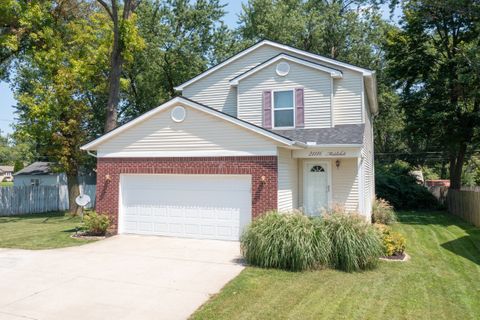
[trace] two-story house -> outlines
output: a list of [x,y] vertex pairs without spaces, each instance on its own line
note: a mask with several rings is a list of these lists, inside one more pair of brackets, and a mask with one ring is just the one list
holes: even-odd
[[85,145],[81,149],[97,152],[97,211],[107,213],[113,217],[119,233],[132,233],[237,240],[245,226],[254,218],[269,210],[286,211],[299,208],[309,215],[319,215],[324,210],[335,205],[343,206],[350,211],[357,211],[369,219],[374,191],[372,118],[377,112],[376,79],[372,71],[270,41],[261,41],[177,87],[181,95]]

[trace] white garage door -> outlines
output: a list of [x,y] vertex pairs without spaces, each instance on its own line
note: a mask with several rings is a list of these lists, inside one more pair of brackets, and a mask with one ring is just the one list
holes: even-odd
[[214,239],[233,240],[238,240],[243,229],[251,220],[251,177],[247,175],[155,175],[121,175],[120,184],[120,204],[119,233],[128,233]]

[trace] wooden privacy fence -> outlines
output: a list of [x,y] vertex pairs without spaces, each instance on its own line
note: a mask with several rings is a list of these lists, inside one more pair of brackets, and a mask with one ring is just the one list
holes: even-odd
[[449,189],[447,196],[447,206],[449,212],[458,216],[470,222],[476,226],[480,227],[480,191],[453,190]]
[[[68,209],[69,205],[67,186],[41,186],[24,186],[0,187],[0,216],[28,214],[57,211],[62,211]],[[85,185],[85,193],[89,195],[92,201],[87,207],[94,207],[96,185]]]

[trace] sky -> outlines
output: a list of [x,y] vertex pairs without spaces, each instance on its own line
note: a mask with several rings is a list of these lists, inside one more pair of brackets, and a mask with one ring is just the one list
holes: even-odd
[[[11,126],[13,123],[15,118],[13,106],[16,104],[13,94],[8,84],[4,82],[0,82],[0,133],[4,135],[5,134],[14,132]],[[238,15],[241,11],[241,4],[246,2],[246,0],[236,0],[232,1],[224,0],[220,2],[228,5],[224,8],[227,12],[225,17],[225,21],[231,28],[235,28],[237,25]],[[385,7],[383,8],[384,18],[388,19],[388,8]]]

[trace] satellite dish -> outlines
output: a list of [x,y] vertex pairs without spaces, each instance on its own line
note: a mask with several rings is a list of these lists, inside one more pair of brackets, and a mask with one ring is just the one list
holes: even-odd
[[83,207],[87,205],[91,200],[89,196],[85,194],[81,195],[78,195],[80,196],[76,197],[75,201],[77,205]]

